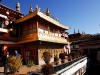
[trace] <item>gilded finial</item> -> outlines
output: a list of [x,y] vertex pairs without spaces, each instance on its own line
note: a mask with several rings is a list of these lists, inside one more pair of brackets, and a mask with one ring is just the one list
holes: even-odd
[[85,31],[84,34],[85,36]]
[[45,13],[44,9],[42,12],[45,14]]
[[6,13],[6,15],[9,15],[9,10],[7,10]]
[[46,11],[46,15],[49,16],[50,16],[49,8],[47,7]]
[[52,19],[54,19],[54,17],[55,16],[51,15]]
[[32,5],[31,3],[29,13],[32,13],[33,11]]
[[78,28],[78,33],[80,33],[79,29]]
[[16,11],[19,12],[20,12],[20,3],[18,1],[16,4]]
[[38,5],[36,5],[35,8],[38,9]]
[[76,34],[75,29],[74,30],[74,34]]
[[40,11],[40,7],[39,9],[38,5],[35,6],[37,12]]
[[82,35],[84,35],[83,31],[82,30]]
[[57,17],[56,20],[57,21],[59,21]]

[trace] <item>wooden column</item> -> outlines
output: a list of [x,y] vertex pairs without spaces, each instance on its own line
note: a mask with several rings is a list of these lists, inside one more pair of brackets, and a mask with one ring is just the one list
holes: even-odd
[[50,27],[48,25],[48,33],[50,36]]
[[37,29],[36,27],[37,30],[37,34],[38,32],[38,20],[36,23]]

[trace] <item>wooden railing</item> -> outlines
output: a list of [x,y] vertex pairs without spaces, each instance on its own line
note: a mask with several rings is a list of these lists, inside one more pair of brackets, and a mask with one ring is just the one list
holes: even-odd
[[52,42],[59,43],[63,43],[67,44],[70,43],[66,40],[68,39],[64,39],[66,38],[59,36],[55,36],[58,34],[55,35],[42,33],[38,33],[38,36],[39,40],[47,41]]

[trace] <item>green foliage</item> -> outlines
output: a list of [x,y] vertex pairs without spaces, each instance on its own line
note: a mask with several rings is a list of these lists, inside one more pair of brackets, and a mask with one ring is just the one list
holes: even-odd
[[27,63],[27,66],[30,67],[31,67],[35,64],[33,60],[29,60]]
[[10,72],[14,73],[15,72],[19,70],[20,68],[21,66],[22,68],[22,58],[20,57],[12,56],[8,58],[7,61],[8,67]]

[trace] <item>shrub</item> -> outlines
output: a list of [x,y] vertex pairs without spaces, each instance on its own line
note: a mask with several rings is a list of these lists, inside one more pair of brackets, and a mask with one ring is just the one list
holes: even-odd
[[32,67],[34,65],[34,61],[33,60],[29,60],[27,63],[28,68],[29,67]]
[[71,53],[72,59],[73,61],[76,57],[75,53],[76,54],[77,53],[73,52]]
[[64,53],[60,53],[59,56],[60,60],[61,58],[61,63],[64,63],[65,55]]
[[41,71],[43,74],[44,75],[49,75],[53,74],[54,69],[53,71],[53,65],[48,63],[50,62],[52,55],[50,54],[51,53],[47,51],[43,53],[43,60],[44,60],[46,64],[42,66]]
[[55,65],[58,65],[59,63],[59,59],[56,55],[54,58]]
[[49,54],[51,53],[47,51],[43,53],[43,59],[47,65],[50,61],[52,56],[53,55]]
[[22,58],[20,57],[12,56],[8,58],[7,61],[8,67],[10,72],[14,73],[15,72],[19,70],[22,65]]
[[56,55],[54,58],[54,62],[60,61],[59,60],[59,59]]
[[60,53],[59,56],[60,59],[63,60],[65,59],[65,54],[64,53]]
[[44,75],[52,75],[54,72],[53,65],[51,64],[45,64],[47,65],[43,65],[41,69],[41,71],[43,74]]

